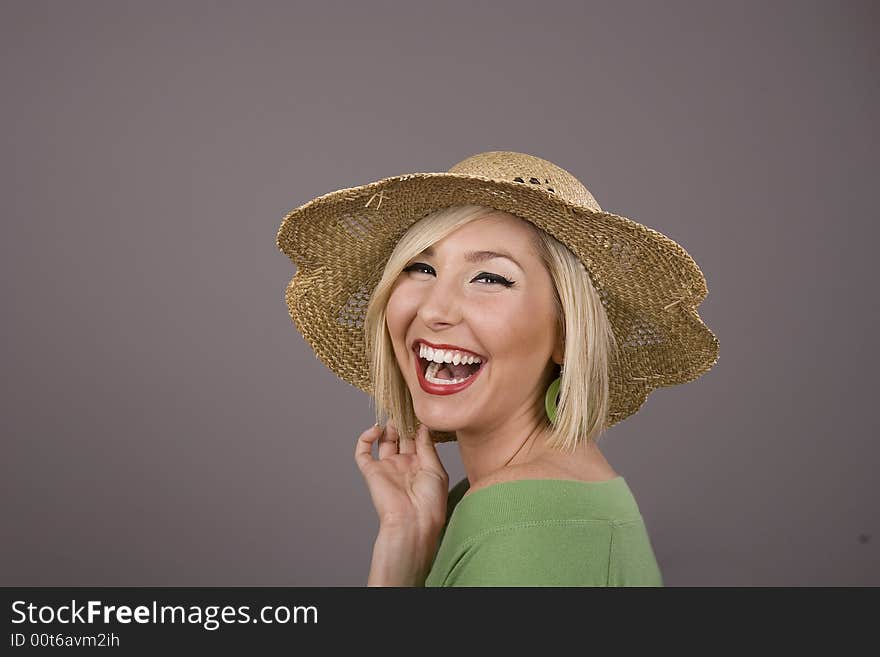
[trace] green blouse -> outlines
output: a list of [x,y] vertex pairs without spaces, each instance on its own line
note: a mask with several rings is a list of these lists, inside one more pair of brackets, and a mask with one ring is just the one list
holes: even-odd
[[464,497],[470,485],[466,477],[449,492],[447,518],[425,586],[664,586],[662,578],[640,510],[624,478],[620,476],[610,480],[595,482],[553,479],[524,479],[492,484]]

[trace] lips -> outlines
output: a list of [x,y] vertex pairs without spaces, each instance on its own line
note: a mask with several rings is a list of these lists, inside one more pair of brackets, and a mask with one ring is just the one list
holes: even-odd
[[416,342],[413,348],[414,358],[414,364],[417,374],[420,386],[425,392],[434,395],[449,395],[458,393],[471,386],[486,366],[486,360],[481,361],[479,368],[469,377],[464,381],[457,384],[437,384],[429,382],[425,377],[425,371],[427,367],[426,362],[418,356],[419,348],[419,342]]

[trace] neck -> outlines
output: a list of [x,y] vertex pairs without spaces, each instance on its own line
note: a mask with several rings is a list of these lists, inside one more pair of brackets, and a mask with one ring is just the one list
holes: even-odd
[[[471,485],[490,475],[510,466],[534,462],[543,456],[548,448],[545,445],[548,429],[542,417],[533,408],[521,414],[507,419],[499,425],[472,432],[465,430],[457,430],[457,440],[463,465],[467,478]],[[540,410],[543,414],[543,405]]]

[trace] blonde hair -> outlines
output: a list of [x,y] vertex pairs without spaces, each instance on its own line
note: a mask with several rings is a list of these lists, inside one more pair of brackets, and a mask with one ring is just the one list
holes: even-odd
[[[533,248],[553,279],[557,334],[564,340],[564,357],[555,425],[543,414],[548,431],[547,446],[573,453],[577,447],[599,439],[607,426],[609,407],[609,362],[617,353],[616,341],[599,296],[584,265],[566,246],[530,222],[523,219],[534,231]],[[411,395],[397,362],[386,323],[385,307],[394,285],[403,269],[413,257],[465,224],[498,213],[496,209],[483,206],[465,205],[446,208],[431,213],[414,224],[401,238],[387,261],[382,276],[369,301],[364,324],[377,422],[393,421],[402,437],[413,438],[418,422],[413,409]],[[455,433],[431,432],[436,441],[455,440]]]

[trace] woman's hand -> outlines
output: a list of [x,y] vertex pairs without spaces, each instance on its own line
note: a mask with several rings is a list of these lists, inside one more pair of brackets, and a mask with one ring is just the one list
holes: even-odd
[[[415,440],[402,440],[391,422],[385,429],[376,425],[359,436],[354,457],[366,481],[380,521],[380,528],[374,547],[368,586],[423,586],[435,555],[440,533],[445,522],[448,487],[448,477],[425,424],[419,427]],[[372,443],[379,439],[379,459],[372,457]]]
[[[380,530],[405,529],[411,531],[417,528],[422,534],[439,533],[445,522],[449,478],[430,437],[428,427],[423,424],[419,426],[414,440],[401,439],[393,423],[389,422],[385,428],[376,425],[361,434],[357,442],[355,460],[365,479],[380,521]],[[372,444],[378,439],[378,460],[372,456]]]

